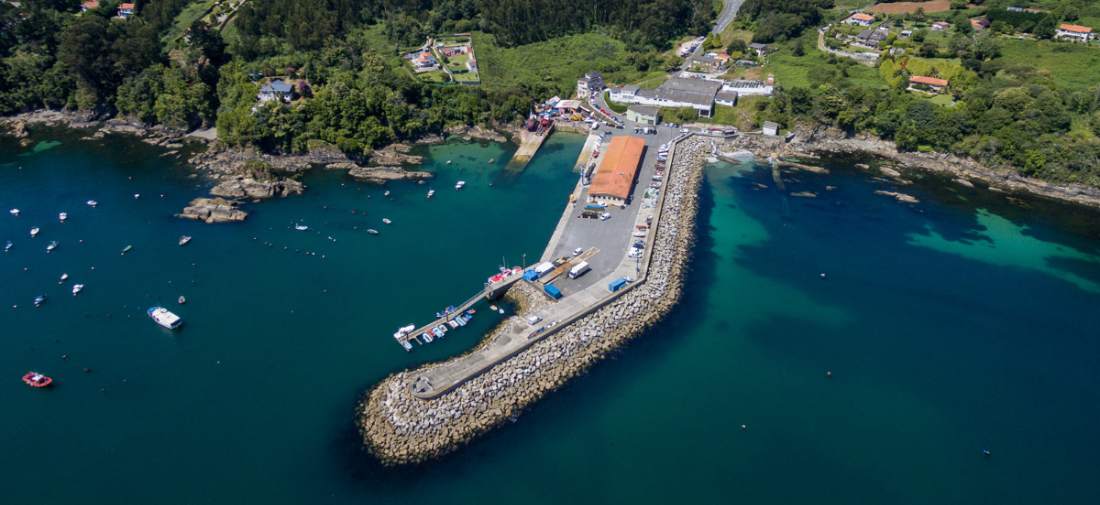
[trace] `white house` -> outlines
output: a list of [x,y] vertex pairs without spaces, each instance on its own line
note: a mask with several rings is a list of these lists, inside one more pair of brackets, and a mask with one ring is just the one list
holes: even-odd
[[715,96],[715,104],[719,105],[730,106],[735,106],[737,102],[738,93],[734,91],[719,91]]
[[924,76],[910,76],[910,85],[907,89],[914,90],[920,90],[913,85],[924,85],[931,89],[931,92],[938,93],[946,87],[949,83],[947,80]]
[[765,121],[763,124],[763,131],[764,135],[771,136],[776,136],[778,133],[779,126],[777,123],[770,121]]
[[257,98],[262,102],[266,102],[281,99],[288,102],[290,101],[294,86],[284,82],[280,79],[276,79],[266,86],[262,87]]
[[118,8],[118,17],[123,18],[127,18],[133,15],[134,3],[122,3]]
[[870,25],[875,20],[874,16],[870,15],[861,12],[853,15],[846,19],[844,22],[849,24],[863,26],[865,27]]
[[95,1],[89,1],[81,3],[81,12],[86,12],[91,9],[99,8],[99,1],[97,0]]
[[609,99],[614,102],[630,104],[634,103],[636,95],[640,88],[635,85],[624,85],[611,88],[609,95]]
[[1088,27],[1076,25],[1063,24],[1058,27],[1056,35],[1057,38],[1072,40],[1077,41],[1087,42],[1091,34],[1092,29]]
[[599,71],[593,71],[585,74],[585,76],[578,80],[577,87],[577,94],[579,98],[584,99],[594,95],[603,89],[604,85],[602,75]]

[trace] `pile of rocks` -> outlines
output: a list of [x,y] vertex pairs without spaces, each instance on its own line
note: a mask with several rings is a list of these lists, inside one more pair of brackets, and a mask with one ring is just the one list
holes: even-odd
[[247,213],[236,208],[239,202],[232,200],[227,200],[220,198],[198,198],[191,201],[189,205],[184,209],[182,213],[174,215],[177,217],[204,221],[209,224],[210,223],[242,221],[246,218]]
[[391,166],[361,167],[353,165],[349,166],[341,164],[336,164],[340,166],[329,165],[325,168],[348,168],[351,176],[362,179],[368,182],[383,184],[390,180],[419,179],[425,179],[433,177],[433,173],[420,171],[408,171],[398,167]]
[[680,298],[683,273],[690,258],[702,173],[706,150],[703,142],[688,138],[677,145],[666,181],[666,191],[646,281],[608,304],[443,395],[427,402],[412,396],[412,387],[431,368],[448,366],[448,362],[396,374],[383,381],[367,394],[359,406],[359,424],[366,448],[386,465],[416,463],[447,453],[488,430],[516,417],[525,407],[584,371],[627,341],[659,321]]
[[256,199],[267,198],[277,196],[285,197],[292,193],[301,195],[305,185],[293,179],[257,180],[251,177],[237,176],[223,181],[210,190],[210,194],[217,196],[236,198],[241,197],[247,197]]

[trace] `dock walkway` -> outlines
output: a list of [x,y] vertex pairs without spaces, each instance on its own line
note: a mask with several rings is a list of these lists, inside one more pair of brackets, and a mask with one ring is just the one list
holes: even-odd
[[496,292],[510,286],[522,278],[522,273],[511,275],[499,282],[489,284],[481,291],[472,297],[456,307],[456,309],[444,317],[437,319],[427,325],[417,328],[403,337],[395,340],[404,347],[404,343],[411,340],[415,340],[419,343],[424,344],[417,338],[423,333],[442,324],[444,324],[458,316],[463,314],[471,307],[483,297],[489,297]]

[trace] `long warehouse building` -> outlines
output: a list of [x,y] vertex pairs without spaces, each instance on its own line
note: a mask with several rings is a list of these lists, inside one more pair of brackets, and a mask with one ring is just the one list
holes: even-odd
[[602,160],[589,188],[588,197],[588,202],[607,202],[620,205],[625,203],[630,195],[634,180],[637,174],[645,145],[644,139],[627,136],[619,136],[614,138],[604,152]]

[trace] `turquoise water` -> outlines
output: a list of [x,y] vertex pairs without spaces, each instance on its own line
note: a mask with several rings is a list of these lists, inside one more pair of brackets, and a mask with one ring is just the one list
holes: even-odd
[[[433,200],[415,183],[390,184],[394,199],[332,171],[308,173],[306,195],[245,206],[252,213],[244,224],[211,226],[170,217],[206,187],[158,150],[127,138],[90,142],[55,133],[47,149],[20,148],[8,138],[0,142],[0,241],[14,240],[13,251],[0,255],[0,372],[10,380],[0,381],[0,489],[7,503],[300,503],[669,502],[824,503],[1090,503],[1098,491],[1096,360],[1100,243],[1095,212],[1025,198],[1026,209],[1000,195],[929,180],[900,189],[923,200],[912,208],[872,192],[889,187],[835,161],[830,175],[800,174],[788,180],[788,190],[820,193],[815,200],[780,196],[766,171],[721,164],[708,167],[697,245],[684,301],[663,324],[506,427],[437,463],[395,470],[382,469],[357,450],[352,408],[363,390],[390,373],[467,350],[496,319],[481,310],[470,328],[405,354],[389,337],[397,326],[423,322],[443,306],[465,300],[506,256],[509,264],[540,255],[575,180],[571,169],[584,137],[555,134],[513,186],[490,187],[512,148],[462,143],[432,146],[427,169],[438,172]],[[176,336],[153,325],[141,310],[160,299],[187,320]],[[32,368],[56,379],[53,391],[32,390],[17,379]],[[295,232],[289,223],[302,221],[316,231]],[[87,285],[78,298],[69,294],[73,281]],[[42,292],[51,298],[36,310],[31,301]],[[182,249],[175,243],[184,233],[196,238]],[[55,253],[43,251],[50,239],[61,242]]]

